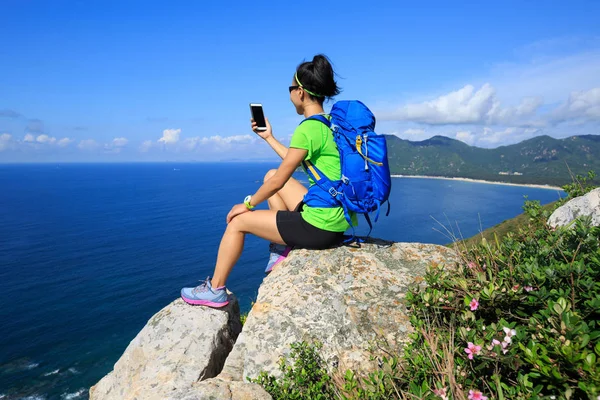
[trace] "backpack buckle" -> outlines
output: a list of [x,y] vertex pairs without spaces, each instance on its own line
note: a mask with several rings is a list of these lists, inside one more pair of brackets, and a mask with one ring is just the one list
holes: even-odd
[[338,193],[336,189],[332,187],[328,190],[329,193],[332,197],[336,197]]

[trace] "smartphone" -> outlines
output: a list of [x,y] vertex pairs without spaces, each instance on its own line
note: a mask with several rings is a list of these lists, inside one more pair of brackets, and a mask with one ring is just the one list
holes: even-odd
[[262,106],[262,104],[255,103],[251,103],[250,106],[251,111],[252,119],[256,122],[258,131],[266,131],[267,128]]

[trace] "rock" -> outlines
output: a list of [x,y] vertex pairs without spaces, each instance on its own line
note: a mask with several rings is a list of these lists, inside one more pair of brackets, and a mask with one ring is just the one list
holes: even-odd
[[115,365],[114,369],[90,390],[90,400],[122,400],[133,399],[140,400],[163,399],[177,389],[191,389],[193,384],[198,381],[214,377],[219,373],[241,329],[239,306],[236,298],[231,294],[229,305],[221,309],[186,305],[181,299],[177,299],[152,317],[146,325],[130,344]]
[[581,216],[591,216],[592,220],[592,225],[596,226],[600,226],[600,188],[596,188],[585,195],[578,197],[567,202],[567,203],[555,210],[548,220],[548,224],[553,227],[561,226],[565,226],[571,223],[572,221]]
[[427,266],[432,263],[452,263],[455,259],[454,251],[443,246],[413,243],[394,243],[373,241],[358,248],[343,246],[326,250],[294,250],[264,281],[259,290],[258,297],[219,378],[227,380],[245,381],[247,377],[256,378],[262,370],[279,377],[278,362],[283,355],[289,354],[291,343],[301,341],[319,341],[324,345],[320,352],[330,371],[338,366],[342,372],[349,368],[359,373],[366,373],[377,368],[377,360],[372,360],[371,355],[381,356],[386,354],[378,349],[376,344],[398,350],[407,340],[412,329],[402,301],[410,283],[422,280]]
[[181,390],[173,393],[166,397],[165,400],[269,400],[273,398],[259,385],[252,383],[225,381],[221,379],[215,378],[202,381],[195,385],[193,389]]

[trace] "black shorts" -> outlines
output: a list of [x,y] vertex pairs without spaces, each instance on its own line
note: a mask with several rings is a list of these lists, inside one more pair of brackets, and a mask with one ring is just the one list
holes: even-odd
[[314,226],[304,220],[301,215],[302,208],[304,203],[300,202],[294,211],[278,211],[276,217],[276,222],[278,230],[285,243],[289,246],[313,249],[323,249],[328,248],[340,243],[343,239],[344,232],[334,232],[321,229]]

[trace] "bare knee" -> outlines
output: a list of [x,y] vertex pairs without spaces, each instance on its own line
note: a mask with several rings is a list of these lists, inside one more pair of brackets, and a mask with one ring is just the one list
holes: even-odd
[[264,182],[265,182],[275,175],[275,174],[277,170],[276,169],[272,169],[268,171],[264,177]]

